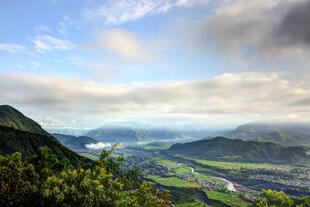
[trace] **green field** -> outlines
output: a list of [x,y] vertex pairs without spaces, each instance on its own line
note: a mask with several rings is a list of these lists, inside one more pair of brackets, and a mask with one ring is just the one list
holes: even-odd
[[[226,206],[226,205],[234,207],[246,207],[250,205],[249,203],[242,200],[241,198],[237,197],[232,197],[232,194],[228,193],[223,193],[215,191],[209,191],[205,192],[207,193],[208,199],[210,199],[210,204],[213,206]],[[213,202],[215,204],[212,204],[212,200]],[[216,202],[219,201],[218,203]],[[220,204],[221,203],[223,204]]]
[[227,169],[231,169],[250,168],[281,168],[284,166],[264,163],[251,163],[233,162],[227,162],[213,161],[205,160],[190,158],[186,157],[186,159],[189,159],[205,165],[213,166],[215,167]]
[[198,183],[190,182],[186,181],[176,177],[168,177],[166,178],[159,176],[150,175],[146,177],[162,185],[167,186],[179,187],[196,188],[200,188],[200,185],[196,184]]
[[177,207],[204,207],[206,206],[202,203],[198,202],[192,202],[190,203],[183,204],[177,205],[175,206]]

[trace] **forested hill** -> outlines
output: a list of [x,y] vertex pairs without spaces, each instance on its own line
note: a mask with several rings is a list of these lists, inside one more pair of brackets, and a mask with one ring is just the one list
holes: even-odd
[[50,134],[44,130],[40,125],[31,119],[25,116],[20,112],[14,108],[8,105],[0,105],[0,125],[4,126],[13,127],[13,128],[38,134],[46,135]]
[[77,166],[79,162],[87,162],[88,160],[87,158],[83,157],[61,145],[56,139],[50,136],[43,135],[39,134],[36,134],[15,129],[11,127],[4,126],[0,126],[0,155],[11,154],[15,152],[19,152],[25,157],[32,156],[37,153],[40,147],[46,147],[50,148],[53,154],[57,155],[58,159],[63,160],[61,159],[67,158],[72,165]]
[[229,161],[259,162],[280,163],[294,163],[302,161],[309,158],[307,154],[308,148],[306,147],[285,147],[281,145],[273,143],[267,142],[246,141],[240,140],[234,140],[223,137],[217,137],[212,139],[205,139],[193,142],[186,143],[182,144],[175,144],[169,148],[168,152],[175,154],[180,154],[196,158]]
[[80,162],[88,161],[88,159],[81,156],[65,147],[58,141],[47,132],[42,129],[40,125],[31,119],[25,116],[20,112],[12,107],[7,105],[0,105],[0,154],[2,155],[11,154],[15,152],[20,152],[24,158],[25,157],[31,156],[38,152],[41,147],[46,147],[50,148],[53,154],[57,155],[58,158],[61,159],[67,158],[72,164],[76,166]]

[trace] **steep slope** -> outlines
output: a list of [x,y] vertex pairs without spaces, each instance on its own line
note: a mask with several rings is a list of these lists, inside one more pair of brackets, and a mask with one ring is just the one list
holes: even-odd
[[84,135],[88,136],[101,141],[108,142],[141,142],[153,140],[171,140],[179,138],[183,138],[182,134],[172,130],[164,129],[166,128],[156,129],[139,129],[127,127],[120,127],[104,128],[103,127],[90,131]]
[[42,129],[40,125],[31,119],[25,116],[20,112],[14,108],[8,105],[0,105],[0,125],[4,126],[13,127],[13,128],[38,134],[46,135],[50,135],[43,129]]
[[54,138],[46,135],[36,134],[29,132],[18,130],[10,127],[4,126],[0,126],[0,154],[3,155],[7,154],[11,154],[15,152],[20,152],[25,157],[34,155],[39,149],[41,147],[45,146],[51,149],[53,153],[57,155],[60,160],[66,158],[70,161],[72,165],[76,166],[78,163],[88,161],[88,159],[78,155],[78,154],[68,149],[62,145]]
[[268,133],[261,136],[257,137],[256,141],[265,142],[269,142],[278,143],[287,146],[300,146],[305,145],[309,146],[310,144],[310,135],[306,135],[298,132],[286,131],[278,131],[276,132]]
[[87,150],[86,146],[84,145],[93,143],[95,144],[100,142],[90,137],[84,136],[79,136],[79,137],[67,135],[59,134],[52,134],[57,140],[65,146],[69,148],[69,149],[76,150]]
[[310,124],[304,123],[251,123],[243,125],[242,125],[238,127],[233,131],[229,133],[226,134],[227,137],[234,139],[251,140],[255,139],[260,136],[270,133],[280,131],[288,131],[297,132],[310,135]]
[[293,163],[301,161],[308,158],[307,154],[308,148],[304,147],[285,147],[281,145],[273,143],[265,142],[234,140],[222,137],[217,137],[212,139],[207,139],[181,144],[176,144],[170,147],[171,148],[167,151],[173,154],[181,154],[197,158],[206,159],[235,161],[256,162],[284,163]]

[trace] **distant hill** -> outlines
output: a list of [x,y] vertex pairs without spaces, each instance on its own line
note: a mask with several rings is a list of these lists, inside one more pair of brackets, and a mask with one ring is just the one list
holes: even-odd
[[93,143],[95,144],[100,142],[90,137],[84,136],[80,136],[78,137],[69,135],[57,134],[52,134],[57,140],[65,146],[69,148],[69,149],[76,150],[87,150],[86,146],[84,145]]
[[310,135],[307,135],[299,132],[285,131],[278,131],[274,132],[268,133],[258,137],[255,139],[256,141],[265,142],[269,142],[278,143],[287,146],[300,146],[304,145],[309,146],[310,144]]
[[163,128],[155,129],[139,129],[128,127],[114,127],[108,128],[102,127],[97,129],[89,131],[89,132],[84,135],[84,136],[88,136],[101,141],[106,142],[143,142],[153,140],[172,140],[180,138],[184,138],[184,135],[176,131]]
[[25,116],[20,112],[14,108],[8,105],[0,105],[0,125],[4,126],[13,127],[13,128],[38,134],[46,135],[50,135],[43,129],[42,129],[40,125],[31,119]]
[[51,134],[61,134],[65,135],[80,136],[84,135],[85,133],[89,131],[89,130],[84,129],[80,129],[66,128],[45,128],[45,130]]
[[234,139],[249,140],[253,140],[262,135],[274,132],[281,131],[286,131],[297,132],[310,135],[310,124],[300,123],[250,123],[248,124],[242,125],[238,127],[233,131],[226,134],[227,137]]
[[267,142],[246,141],[229,139],[224,137],[218,137],[211,139],[205,139],[193,142],[186,143],[182,144],[174,144],[169,148],[168,152],[175,154],[180,154],[202,159],[207,159],[225,161],[259,162],[280,163],[295,163],[303,160],[307,158],[308,160],[308,155],[306,154],[309,149],[305,147],[285,147],[281,145],[273,143]]

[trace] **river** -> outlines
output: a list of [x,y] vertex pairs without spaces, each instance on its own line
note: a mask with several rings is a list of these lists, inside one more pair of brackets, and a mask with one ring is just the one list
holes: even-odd
[[[220,180],[226,183],[226,186],[224,187],[228,188],[226,189],[233,192],[237,192],[237,191],[234,187],[233,183],[230,181],[224,178],[209,176],[212,178]],[[202,175],[199,173],[195,172],[194,168],[190,167],[189,168],[193,174],[195,174]]]

